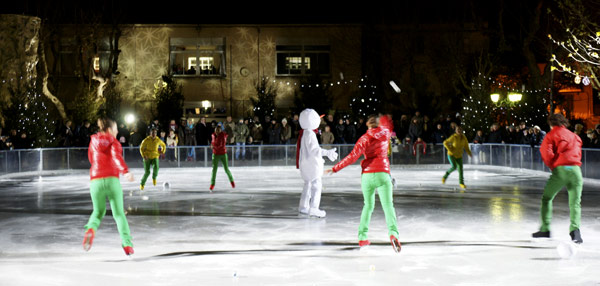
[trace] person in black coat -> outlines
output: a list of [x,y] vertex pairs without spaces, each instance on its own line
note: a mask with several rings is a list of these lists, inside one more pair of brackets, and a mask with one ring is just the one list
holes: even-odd
[[422,126],[417,118],[413,118],[413,119],[410,126],[409,125],[408,137],[410,137],[411,141],[412,142],[416,142],[417,138],[422,138],[423,134],[423,131]]
[[439,123],[436,125],[436,129],[433,132],[431,136],[431,143],[435,144],[439,144],[443,143],[446,138],[447,138],[442,125],[443,124]]
[[335,134],[334,132],[335,138],[335,143],[338,144],[344,144],[346,143],[344,135],[345,133],[345,126],[344,121],[343,119],[339,119],[338,123],[335,127]]
[[350,119],[346,119],[345,124],[344,136],[346,143],[350,144],[354,144],[356,141],[356,129],[355,125],[351,123]]
[[196,130],[196,134],[195,134],[198,146],[205,146],[210,144],[209,141],[210,132],[211,126],[209,126],[206,122],[206,118],[202,117],[198,123],[197,122]]
[[281,131],[281,127],[274,118],[272,121],[271,119],[271,124],[268,129],[268,132],[269,144],[279,144],[281,143],[280,138]]
[[502,130],[500,130],[499,125],[496,123],[495,123],[491,126],[490,130],[490,134],[488,136],[488,140],[487,138],[486,143],[491,143],[498,144],[503,143],[503,139]]

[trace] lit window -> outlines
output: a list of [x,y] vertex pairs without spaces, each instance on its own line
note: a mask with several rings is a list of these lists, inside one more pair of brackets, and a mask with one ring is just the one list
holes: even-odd
[[171,38],[170,43],[170,58],[171,74],[178,76],[225,76],[225,38]]
[[329,59],[330,49],[329,45],[317,45],[295,44],[288,44],[294,42],[298,42],[298,40],[289,40],[283,39],[281,44],[276,45],[277,75],[313,75],[311,74],[328,75],[330,72],[330,63]]
[[100,57],[96,56],[94,59],[93,66],[94,70],[96,73],[100,71]]

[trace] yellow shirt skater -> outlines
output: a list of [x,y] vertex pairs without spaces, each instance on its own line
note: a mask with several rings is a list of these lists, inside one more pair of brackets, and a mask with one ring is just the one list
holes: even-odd
[[140,148],[140,152],[142,156],[144,164],[144,170],[145,172],[141,180],[140,186],[140,190],[143,190],[147,179],[150,174],[150,167],[153,166],[152,179],[153,177],[153,185],[156,185],[156,179],[158,174],[159,164],[159,155],[166,153],[166,145],[161,139],[157,137],[157,130],[152,128],[150,135],[141,142]]
[[448,150],[448,159],[451,165],[451,167],[445,174],[442,179],[442,183],[445,183],[448,177],[454,170],[458,169],[459,175],[459,183],[461,188],[466,189],[466,187],[464,183],[462,155],[465,150],[469,156],[472,156],[471,150],[470,150],[467,138],[463,133],[462,127],[456,126],[455,133],[443,142],[444,147]]

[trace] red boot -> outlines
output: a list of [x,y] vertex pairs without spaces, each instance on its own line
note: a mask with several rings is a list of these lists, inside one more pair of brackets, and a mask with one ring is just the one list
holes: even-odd
[[360,240],[359,243],[359,247],[369,246],[370,245],[370,241],[368,240]]
[[235,188],[235,183],[233,180],[231,183],[232,188]]
[[391,235],[390,238],[390,240],[395,252],[398,253],[400,253],[401,249],[401,245],[397,238],[393,235]]
[[211,184],[209,189],[212,191],[213,190],[215,186]]
[[94,237],[95,237],[95,231],[91,228],[85,232],[84,237],[83,244],[83,248],[85,251],[89,251],[92,245]]
[[134,251],[132,247],[130,246],[123,246],[124,251],[126,255],[130,256],[130,255],[134,254]]

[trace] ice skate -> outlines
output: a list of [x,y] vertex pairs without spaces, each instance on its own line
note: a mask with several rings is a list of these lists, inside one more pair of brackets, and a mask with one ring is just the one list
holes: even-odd
[[401,245],[397,238],[393,235],[391,235],[390,238],[390,240],[395,252],[398,253],[400,253],[401,249]]
[[573,242],[579,244],[583,243],[583,241],[581,237],[580,230],[578,229],[576,229],[570,232],[570,236]]
[[231,183],[232,188],[235,188],[235,183],[233,180]]
[[308,215],[309,213],[309,209],[303,208],[299,208],[299,213],[304,215]]
[[123,246],[123,249],[126,255],[131,256],[131,255],[135,253],[134,252],[133,247],[129,246]]
[[144,189],[144,185],[140,184],[140,191],[143,191]]
[[445,184],[446,180],[446,179],[444,176],[442,179],[442,184]]
[[369,240],[360,240],[359,243],[359,247],[362,249],[367,247],[371,245],[369,244],[371,244]]
[[532,234],[533,239],[534,238],[550,238],[550,232],[548,231],[542,232],[544,231],[539,231]]
[[209,188],[211,192],[213,190],[214,190],[215,185],[211,184]]
[[465,185],[461,183],[462,184],[459,184],[461,189],[464,189],[462,190],[466,189],[466,186]]
[[154,186],[156,186],[156,179],[153,179],[152,181]]
[[89,251],[91,248],[95,235],[95,231],[91,228],[85,232],[84,237],[83,244],[83,248],[85,251]]
[[326,217],[326,212],[323,210],[322,210],[315,208],[310,208],[309,211],[309,215],[312,216],[320,218],[322,218]]

